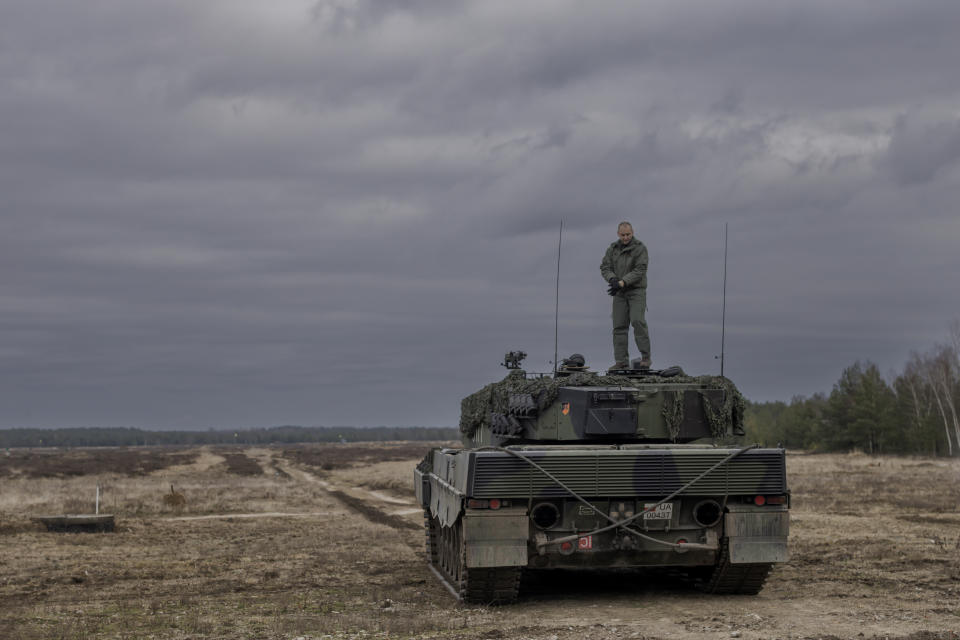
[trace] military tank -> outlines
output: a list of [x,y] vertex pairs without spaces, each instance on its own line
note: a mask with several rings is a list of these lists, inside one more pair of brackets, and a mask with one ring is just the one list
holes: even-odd
[[415,467],[415,493],[424,510],[426,553],[431,569],[458,599],[469,603],[502,604],[517,600],[524,570],[627,568],[665,568],[680,573],[701,591],[717,594],[758,594],[774,564],[788,561],[789,498],[783,449],[725,445],[743,434],[744,398],[730,380],[717,376],[687,376],[678,366],[663,370],[641,369],[636,359],[628,369],[591,373],[578,353],[566,359],[555,374],[527,374],[521,367],[524,352],[509,352],[502,364],[508,368],[507,376],[462,400],[460,426],[463,448],[435,448]]

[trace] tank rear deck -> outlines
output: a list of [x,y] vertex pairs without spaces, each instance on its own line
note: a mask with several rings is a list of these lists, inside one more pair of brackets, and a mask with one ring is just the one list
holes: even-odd
[[[420,502],[435,511],[441,510],[441,495],[452,503],[464,498],[529,500],[569,496],[571,491],[581,496],[602,497],[664,497],[679,489],[737,450],[689,445],[656,446],[644,445],[585,446],[540,446],[510,447],[514,451],[538,465],[540,469],[504,450],[475,450],[435,449],[429,455],[429,474],[418,469],[416,487]],[[682,496],[782,495],[787,493],[784,450],[755,448],[744,452],[685,489]]]

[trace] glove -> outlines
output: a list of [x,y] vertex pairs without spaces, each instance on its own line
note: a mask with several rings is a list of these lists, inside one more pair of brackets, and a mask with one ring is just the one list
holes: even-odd
[[614,296],[618,292],[619,292],[621,288],[619,282],[616,278],[611,278],[610,282],[610,286],[609,286],[607,291],[609,295]]

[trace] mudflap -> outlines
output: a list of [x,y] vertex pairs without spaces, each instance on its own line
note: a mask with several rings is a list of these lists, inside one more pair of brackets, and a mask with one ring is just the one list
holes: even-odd
[[779,563],[788,561],[789,557],[787,542],[789,531],[789,512],[786,508],[774,510],[768,507],[758,508],[751,505],[728,505],[728,512],[725,516],[725,527],[726,535],[729,539],[729,555],[731,564]]
[[466,564],[468,568],[504,567],[511,566],[526,566],[528,559],[527,545],[529,528],[529,522],[525,508],[505,508],[497,510],[466,510],[463,517]]

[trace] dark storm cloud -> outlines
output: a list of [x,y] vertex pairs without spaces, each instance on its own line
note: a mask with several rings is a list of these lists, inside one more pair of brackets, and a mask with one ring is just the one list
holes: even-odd
[[630,219],[651,251],[650,322],[657,364],[680,363],[690,372],[717,370],[724,222],[730,223],[727,371],[754,400],[827,390],[842,368],[858,358],[875,358],[885,371],[900,367],[910,350],[931,347],[960,310],[942,282],[960,266],[954,246],[960,227],[954,206],[960,182],[956,29],[960,8],[955,2],[672,3],[314,0],[270,5],[248,2],[34,2],[8,2],[0,28],[0,189],[0,298],[4,311],[0,336],[0,426],[108,424],[222,427],[283,423],[452,424],[462,397],[498,374],[496,363],[508,348],[528,351],[531,369],[548,370],[552,358],[557,229],[564,219],[560,350],[583,352],[596,370],[610,363],[608,300],[598,276],[599,260],[620,219]]

